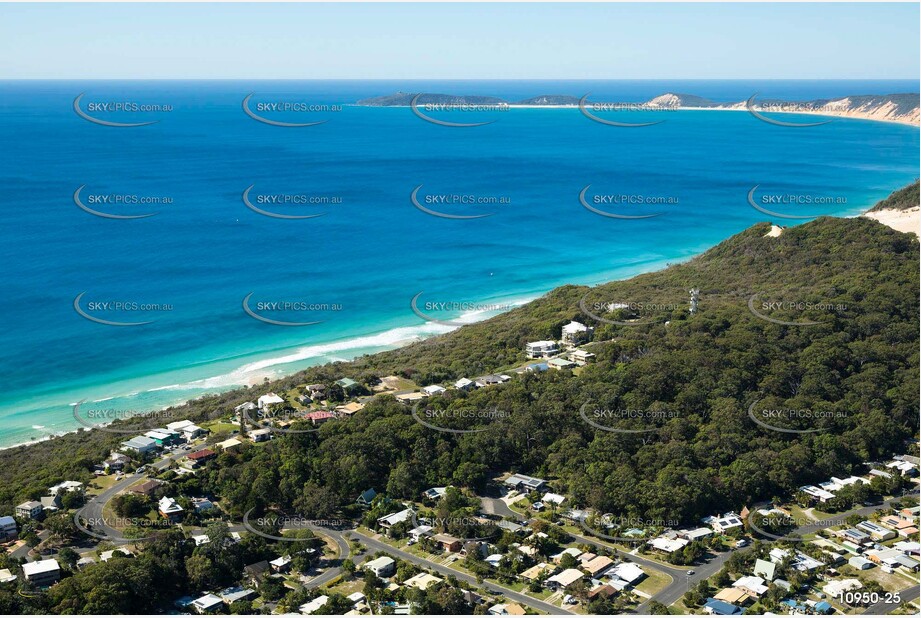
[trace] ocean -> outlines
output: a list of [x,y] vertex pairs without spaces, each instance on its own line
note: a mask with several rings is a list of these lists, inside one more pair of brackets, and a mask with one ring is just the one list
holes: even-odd
[[[573,108],[429,112],[436,119],[486,125],[460,128],[426,122],[407,108],[355,107],[356,100],[399,91],[486,95],[516,100],[543,94],[591,95],[591,101],[642,101],[669,91],[693,94],[721,101],[740,101],[752,96],[793,100],[918,91],[915,81],[670,81],[509,81],[421,82],[407,81],[19,81],[0,82],[0,173],[5,191],[0,217],[0,302],[1,448],[77,429],[71,406],[78,401],[124,413],[151,410],[318,364],[392,348],[497,313],[566,283],[593,284],[646,272],[689,258],[761,220],[792,226],[805,220],[772,218],[749,205],[749,191],[768,210],[786,215],[855,215],[919,175],[919,133],[916,127],[843,118],[815,128],[773,126],[743,111],[599,111],[620,122],[665,121],[652,126],[625,128],[595,123]],[[118,123],[158,122],[138,127],[101,126],[76,114],[73,101],[82,93],[78,108],[90,117]],[[321,124],[290,128],[260,122],[244,113],[242,102],[250,93],[249,111],[276,122]],[[587,206],[612,214],[655,217],[624,219],[593,213],[578,199],[584,188]],[[817,122],[815,116],[774,114],[789,122]]]

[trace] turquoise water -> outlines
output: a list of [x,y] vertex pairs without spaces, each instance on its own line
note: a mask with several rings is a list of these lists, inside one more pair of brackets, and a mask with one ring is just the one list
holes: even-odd
[[[835,198],[831,205],[772,203],[766,208],[782,213],[854,215],[918,176],[919,133],[914,127],[841,118],[820,128],[788,129],[761,122],[745,112],[621,112],[608,116],[626,122],[666,120],[652,127],[623,129],[600,125],[571,109],[531,109],[434,116],[455,121],[495,120],[477,128],[447,128],[422,121],[405,108],[366,108],[349,105],[360,98],[399,90],[492,95],[514,99],[550,93],[581,95],[591,90],[593,100],[638,101],[672,90],[728,101],[760,96],[804,99],[861,93],[917,90],[911,82],[488,82],[440,83],[354,82],[0,82],[0,172],[6,192],[0,212],[0,279],[6,302],[0,304],[0,366],[5,390],[0,409],[0,447],[77,428],[69,404],[84,399],[118,410],[149,410],[323,362],[350,358],[450,330],[449,326],[424,321],[412,312],[409,300],[422,291],[422,301],[483,304],[429,313],[442,319],[476,320],[565,283],[595,283],[651,270],[690,257],[767,217],[747,204],[747,191]],[[345,107],[316,112],[263,114],[285,122],[328,121],[313,127],[284,128],[258,123],[241,112],[241,99],[253,91],[255,102],[300,101]],[[83,91],[82,110],[94,102],[123,101],[172,105],[171,112],[94,112],[97,117],[120,122],[160,120],[146,127],[116,128],[96,125],[75,115],[72,101]],[[588,184],[590,195],[628,195],[665,200],[663,204],[601,204],[597,207],[616,214],[663,214],[652,219],[628,220],[600,217],[581,206],[578,193]],[[295,327],[272,325],[248,316],[241,303],[249,293],[251,309],[260,303],[293,302],[327,305],[316,310],[255,311],[276,321],[320,323]],[[247,208],[240,195],[252,184],[252,205],[284,215],[326,214],[309,220],[267,218]],[[81,201],[97,211],[120,215],[159,214],[134,221],[100,218],[78,209],[72,195],[82,185]],[[115,204],[89,200],[102,194],[168,198],[157,204]],[[426,215],[409,201],[417,186],[423,207],[454,215],[492,214],[479,219],[455,220]],[[159,303],[155,311],[94,308],[92,302]],[[495,199],[489,204],[444,204],[425,196],[456,195]],[[78,306],[91,317],[120,322],[154,321],[140,326],[110,326],[85,319],[74,310],[74,298],[85,292]],[[276,204],[258,196],[324,197],[324,204]],[[787,121],[815,121],[813,117],[783,115]]]

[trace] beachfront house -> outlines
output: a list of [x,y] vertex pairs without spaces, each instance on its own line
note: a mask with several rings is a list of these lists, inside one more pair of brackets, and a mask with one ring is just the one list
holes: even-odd
[[183,439],[187,441],[191,441],[207,434],[208,430],[202,428],[196,425],[191,420],[182,420],[167,424],[167,429],[181,434]]
[[257,399],[257,406],[260,411],[267,412],[271,411],[273,406],[284,403],[284,399],[273,392],[262,396]]

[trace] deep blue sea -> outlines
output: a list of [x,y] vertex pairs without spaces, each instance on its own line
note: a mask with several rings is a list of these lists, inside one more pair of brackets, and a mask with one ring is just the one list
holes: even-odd
[[[740,101],[752,96],[801,100],[919,90],[913,81],[799,81],[419,82],[407,81],[0,82],[0,178],[4,187],[0,218],[0,368],[4,394],[0,407],[0,447],[75,429],[73,402],[123,411],[146,411],[320,363],[378,351],[453,328],[417,317],[409,301],[455,304],[429,314],[456,322],[478,319],[567,283],[591,284],[644,272],[691,257],[769,216],[749,206],[747,193],[808,196],[814,203],[773,202],[768,209],[787,214],[855,215],[919,175],[919,131],[911,126],[841,118],[819,127],[789,128],[763,122],[744,111],[617,111],[598,114],[622,122],[666,121],[643,128],[610,127],[590,120],[575,109],[512,109],[508,111],[432,112],[430,116],[456,122],[493,121],[484,127],[443,127],[417,118],[409,108],[371,108],[352,105],[359,99],[398,91],[488,95],[514,100],[545,94],[591,95],[593,101],[642,101],[666,92],[694,94],[721,101]],[[242,99],[253,92],[249,109],[280,123],[326,122],[314,126],[284,127],[261,123],[243,113]],[[585,186],[592,207],[616,214],[662,216],[631,220],[601,216],[583,208],[578,195]],[[100,126],[77,115],[73,100],[82,93],[79,109],[100,120],[125,123],[158,121],[142,127]],[[262,215],[245,205],[241,195],[250,186],[249,205],[275,214],[322,217],[285,219]],[[318,322],[301,326],[279,326],[251,317],[242,306],[245,297],[252,312],[279,322]],[[409,200],[415,188],[420,206],[443,214],[487,217],[454,220],[425,213]],[[111,111],[112,104],[161,106],[158,111]],[[156,215],[132,220],[95,216],[77,206],[75,191],[88,210],[115,216]],[[816,116],[772,114],[791,122],[820,122]],[[272,104],[321,106],[317,109],[280,111]],[[109,326],[92,320],[150,323],[135,326]]]

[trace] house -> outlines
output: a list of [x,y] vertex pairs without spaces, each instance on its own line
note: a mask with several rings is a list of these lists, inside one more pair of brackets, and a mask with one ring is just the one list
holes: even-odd
[[612,559],[606,556],[600,555],[590,561],[582,564],[582,568],[588,572],[591,577],[596,578],[600,577],[612,567],[614,563]]
[[209,511],[215,508],[215,505],[207,498],[203,498],[193,497],[191,501],[196,513],[205,512]]
[[554,341],[544,340],[531,342],[526,343],[526,354],[528,358],[547,358],[558,354],[560,350],[558,343]]
[[62,506],[62,501],[60,495],[56,495],[52,496],[42,496],[39,500],[42,505],[44,511],[55,511],[59,510]]
[[554,564],[560,564],[560,563],[566,555],[569,555],[576,559],[580,556],[583,552],[577,548],[567,548],[557,554],[550,557]]
[[541,491],[545,489],[547,484],[545,480],[521,474],[513,474],[502,482],[507,486],[518,491]]
[[462,544],[461,540],[453,536],[446,534],[436,534],[431,538],[445,551],[454,553],[460,551]]
[[57,582],[60,578],[60,564],[54,559],[45,559],[32,562],[28,562],[22,565],[22,567],[26,580],[36,587],[47,587]]
[[682,549],[690,543],[687,539],[677,538],[669,538],[665,536],[660,536],[648,541],[648,545],[661,552],[666,553],[671,553]]
[[395,397],[398,401],[402,403],[407,404],[420,401],[426,398],[428,395],[422,392],[411,392],[407,393],[399,394],[395,395]]
[[15,516],[24,519],[36,519],[40,518],[43,512],[43,506],[41,502],[37,501],[27,501],[15,507]]
[[213,594],[208,593],[192,601],[190,605],[197,613],[202,614],[210,613],[218,611],[223,605],[221,598]]
[[208,433],[208,430],[202,428],[196,425],[191,420],[183,420],[167,424],[167,429],[180,433],[186,441],[191,441]]
[[578,366],[583,366],[594,361],[596,357],[596,354],[580,349],[578,349],[571,352],[569,355],[570,360],[574,361]]
[[554,504],[558,506],[562,504],[566,499],[565,497],[559,494],[549,492],[544,494],[542,498],[542,502]]
[[[235,407],[234,409],[235,413],[239,416],[243,415],[244,412],[248,413],[258,409],[258,405],[250,401],[248,401]],[[245,416],[249,416],[248,414]]]
[[370,571],[377,577],[382,578],[392,575],[395,571],[395,561],[391,558],[384,556],[380,557],[365,563],[363,569]]
[[553,358],[547,361],[547,365],[552,369],[560,370],[567,369],[572,369],[578,365],[573,361],[561,358]]
[[164,496],[158,503],[158,512],[165,518],[174,523],[182,518],[183,508],[172,498]]
[[357,499],[356,498],[356,503],[364,507],[370,506],[370,505],[373,500],[377,495],[376,491],[372,488],[370,488],[361,493]]
[[116,548],[116,549],[104,551],[100,553],[99,557],[101,562],[107,562],[113,558],[122,557],[132,557],[133,553],[126,548]]
[[343,378],[336,381],[336,384],[340,386],[346,393],[348,393],[355,389],[360,387],[359,383],[349,378]]
[[[824,565],[824,563],[809,556],[798,550],[797,550],[793,556],[790,566],[798,571],[805,572],[813,570]],[[786,557],[791,555],[792,551],[780,548],[775,548],[770,551],[769,556],[772,561],[778,564],[782,562]]]
[[421,525],[414,528],[408,532],[410,539],[414,542],[419,542],[423,538],[430,536],[433,529],[433,527],[428,525]]
[[205,448],[187,455],[187,459],[193,468],[197,468],[217,456],[217,453],[208,448]]
[[467,378],[461,378],[455,382],[455,388],[462,391],[470,391],[476,388],[475,382]]
[[428,489],[422,493],[423,498],[430,500],[435,501],[439,500],[445,496],[447,488],[445,487],[435,487]]
[[248,432],[250,438],[254,443],[258,443],[267,441],[272,439],[272,433],[271,429],[260,429]]
[[689,541],[694,541],[701,540],[710,536],[714,533],[712,528],[701,527],[696,529],[678,531],[678,534]]
[[733,583],[732,587],[746,591],[750,595],[755,598],[759,598],[769,590],[763,578],[752,575],[745,576]]
[[491,374],[476,379],[475,383],[477,387],[483,387],[501,384],[505,383],[511,380],[510,376],[502,374],[501,375]]
[[861,556],[852,556],[848,561],[848,565],[859,570],[866,570],[872,568],[874,565],[874,563]]
[[156,452],[159,448],[155,440],[152,439],[145,436],[137,436],[121,443],[122,450],[135,452],[141,455]]
[[155,441],[158,447],[162,448],[177,444],[181,442],[180,434],[171,430],[161,428],[152,430],[145,433],[144,436]]
[[748,592],[742,589],[734,587],[730,587],[721,589],[713,598],[716,600],[729,604],[743,607],[751,603],[754,599]]
[[707,601],[703,607],[704,613],[712,615],[738,615],[743,613],[743,610],[739,607],[733,604],[713,598],[708,598]]
[[0,584],[5,584],[14,582],[19,578],[10,571],[10,569],[0,569]]
[[123,469],[125,465],[131,461],[129,457],[121,453],[112,452],[107,460],[103,461],[103,467],[106,472],[119,471]]
[[321,397],[325,394],[326,390],[326,385],[317,383],[319,384],[315,384],[307,385],[305,388],[311,398]]
[[229,606],[236,601],[251,600],[257,596],[256,590],[239,586],[235,586],[233,587],[229,587],[218,593],[222,601]]
[[546,363],[537,363],[531,364],[526,366],[525,371],[529,373],[541,373],[549,370],[549,365]]
[[245,566],[243,570],[243,574],[247,581],[258,588],[271,571],[271,568],[267,560],[263,560],[258,562]]
[[498,523],[498,528],[513,533],[517,533],[523,530],[524,526],[515,522],[507,520],[503,520]]
[[147,497],[152,496],[156,489],[162,485],[162,482],[155,479],[150,479],[141,483],[128,488],[127,492]]
[[518,575],[519,578],[525,581],[534,581],[540,579],[544,573],[552,572],[555,569],[546,563],[541,562],[527,569]]
[[490,615],[526,615],[526,610],[521,605],[514,603],[510,603],[508,604],[497,604],[492,606],[487,610]]
[[235,438],[231,438],[224,441],[218,443],[215,445],[223,451],[231,451],[239,447],[243,444],[239,439]]
[[559,590],[564,589],[576,582],[581,580],[586,576],[581,570],[573,568],[565,570],[550,577],[544,581],[544,585],[551,590]]
[[635,585],[640,581],[646,577],[646,573],[637,564],[629,562],[621,562],[607,572],[608,576],[618,579],[631,585]]
[[445,393],[447,389],[437,384],[433,384],[422,388],[422,392],[429,396],[439,395]]
[[711,526],[715,533],[721,534],[736,528],[742,528],[744,524],[740,515],[733,512],[729,512],[719,516],[713,516],[705,518],[701,521]]
[[498,553],[496,554],[491,554],[484,558],[484,562],[485,562],[494,568],[498,568],[505,555]]
[[308,615],[318,611],[327,603],[329,599],[328,595],[321,595],[310,601],[301,605],[299,608],[299,613]]
[[273,406],[284,403],[284,399],[276,394],[274,393],[267,393],[266,395],[260,396],[257,400],[257,406],[260,411],[267,412],[271,410]]
[[405,509],[401,511],[387,515],[378,519],[378,526],[385,530],[389,530],[393,526],[399,523],[409,521],[415,514],[412,509]]
[[49,488],[49,495],[54,496],[64,493],[72,493],[84,494],[84,483],[73,481],[65,481]]
[[864,532],[853,528],[849,528],[834,532],[837,536],[845,541],[848,541],[859,547],[864,544],[870,542],[870,535]]
[[440,583],[445,580],[438,577],[425,573],[420,573],[403,582],[404,586],[409,587],[416,588],[420,590],[425,591],[429,586]]
[[895,538],[896,534],[895,532],[870,521],[864,521],[857,524],[855,527],[860,530],[870,535],[870,538],[875,541],[881,541]]
[[335,416],[332,412],[326,411],[314,411],[304,415],[304,419],[310,421],[314,426],[319,425],[335,418]]
[[562,343],[570,345],[578,345],[591,339],[595,329],[576,321],[572,321],[562,327]]
[[864,586],[858,579],[843,579],[833,581],[824,586],[822,590],[829,598],[840,598],[843,592],[860,589]]
[[770,582],[774,580],[777,566],[775,563],[760,559],[756,559],[755,565],[753,570],[754,575],[762,577],[766,581]]
[[350,416],[362,410],[365,406],[365,404],[358,402],[350,402],[343,405],[340,405],[335,408],[337,412],[341,414],[346,416]]
[[896,543],[892,546],[907,555],[905,556],[917,555],[921,555],[921,543],[914,541],[901,541]]
[[14,517],[10,516],[2,516],[0,519],[0,541],[3,541],[14,538],[18,535],[18,529]]
[[828,491],[818,487],[809,485],[798,488],[804,493],[810,497],[815,502],[824,503],[828,500],[834,498],[834,494]]
[[270,561],[269,562],[269,566],[273,573],[285,573],[289,571],[291,566],[292,560],[290,556],[281,556]]

